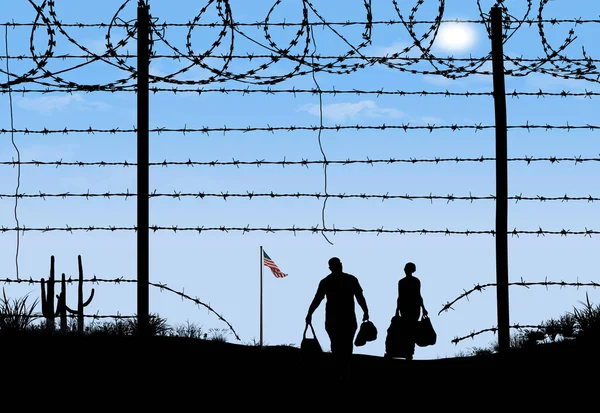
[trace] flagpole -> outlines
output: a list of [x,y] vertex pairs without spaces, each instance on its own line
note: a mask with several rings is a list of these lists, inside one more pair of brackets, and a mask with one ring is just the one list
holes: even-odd
[[260,343],[261,349],[263,346],[263,268],[264,264],[263,257],[263,248],[264,247],[260,246]]

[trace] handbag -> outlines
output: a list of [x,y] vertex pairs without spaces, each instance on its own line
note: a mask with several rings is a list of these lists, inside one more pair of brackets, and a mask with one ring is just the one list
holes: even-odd
[[377,329],[374,324],[370,321],[363,321],[361,325],[358,333],[355,339],[354,344],[356,346],[362,346],[369,342],[373,341],[377,339]]
[[[322,348],[317,338],[312,324],[307,323],[304,331],[303,338],[301,344],[301,352],[303,356],[307,357],[319,355],[322,353]],[[312,332],[313,338],[307,337],[307,332],[309,325]]]
[[418,323],[417,331],[415,337],[415,344],[421,347],[431,346],[435,344],[437,340],[437,335],[428,316],[423,316]]

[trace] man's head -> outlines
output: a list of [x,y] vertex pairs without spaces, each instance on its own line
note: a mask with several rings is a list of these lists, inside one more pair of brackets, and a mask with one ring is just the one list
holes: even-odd
[[342,264],[339,258],[335,257],[333,257],[328,261],[329,267],[333,274],[334,273],[341,273],[342,271]]
[[408,276],[412,275],[415,271],[416,273],[416,266],[413,262],[409,262],[405,265],[404,270],[405,274]]

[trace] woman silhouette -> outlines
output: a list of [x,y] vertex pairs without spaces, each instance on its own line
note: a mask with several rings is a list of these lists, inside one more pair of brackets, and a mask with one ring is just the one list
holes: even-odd
[[410,351],[406,359],[411,360],[414,353],[415,345],[415,337],[416,329],[420,316],[420,310],[423,309],[423,315],[427,317],[428,313],[424,305],[421,293],[421,284],[419,279],[413,276],[413,273],[416,272],[416,264],[409,262],[404,266],[405,277],[400,279],[398,283],[398,294],[396,311],[396,315],[400,315],[403,320],[403,323],[406,329],[406,333],[410,346]]

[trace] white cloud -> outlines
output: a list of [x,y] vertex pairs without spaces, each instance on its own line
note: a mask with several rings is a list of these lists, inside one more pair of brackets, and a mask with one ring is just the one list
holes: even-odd
[[[400,118],[404,116],[404,113],[394,108],[380,108],[373,100],[366,100],[354,103],[349,102],[323,105],[323,117],[334,122],[344,122],[362,115],[366,117],[377,117]],[[320,116],[320,107],[316,104],[307,104],[298,109],[298,111],[305,111],[315,116]]]
[[71,94],[58,96],[44,96],[33,98],[21,98],[16,102],[18,106],[26,110],[37,112],[44,115],[51,115],[57,112],[61,112],[66,109],[73,106],[78,110],[101,111],[110,110],[111,106],[103,102],[97,102],[86,100],[82,94],[75,93]]

